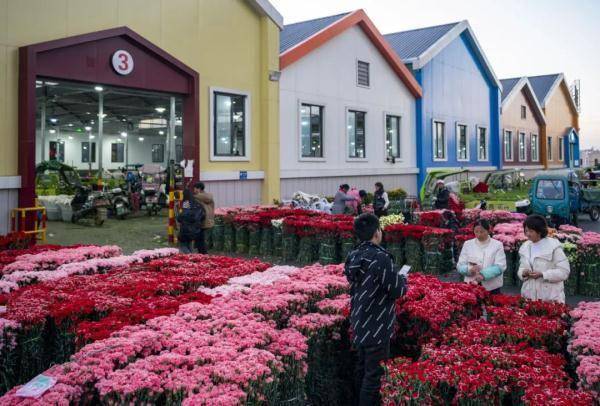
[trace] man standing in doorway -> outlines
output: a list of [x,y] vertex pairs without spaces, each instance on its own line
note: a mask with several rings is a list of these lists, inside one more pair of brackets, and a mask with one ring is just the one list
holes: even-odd
[[199,253],[203,254],[207,254],[206,241],[206,234],[211,232],[214,225],[214,207],[215,207],[213,195],[205,191],[205,186],[203,182],[199,182],[194,185],[194,198],[203,206],[205,213],[205,217],[202,226],[202,232],[200,237],[197,242],[198,246],[196,247]]

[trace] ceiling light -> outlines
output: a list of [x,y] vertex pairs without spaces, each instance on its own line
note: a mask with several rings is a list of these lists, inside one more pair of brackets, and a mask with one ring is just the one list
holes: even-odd
[[127,132],[121,132],[120,136],[121,134],[121,138],[122,136],[123,138],[127,137],[128,133],[127,135]]
[[95,121],[93,120],[89,121],[92,123],[90,124],[95,124]]
[[75,125],[71,123],[70,123],[66,125],[69,127],[73,127]]
[[53,123],[55,123],[59,120],[56,118],[50,118],[50,121]]
[[138,140],[142,142],[144,141],[144,138],[143,137],[139,137]]
[[177,136],[175,135],[174,134],[173,139],[177,139]]
[[122,121],[125,122],[128,120],[125,118],[123,118]]
[[157,107],[156,106],[155,111],[158,111],[156,112],[163,114],[161,113],[165,112],[166,108],[162,107]]
[[161,130],[157,133],[159,133],[159,135],[164,135],[164,131]]
[[51,129],[50,128],[49,133],[52,134],[56,133],[56,130],[55,129]]
[[68,136],[68,139],[71,140],[74,138],[72,136]]
[[98,116],[99,117],[104,118],[108,115],[104,113],[105,114],[100,115],[99,113]]
[[95,85],[94,90],[98,92],[102,92],[104,90],[102,86],[96,86]]
[[60,83],[55,82],[51,82],[47,81],[44,83],[49,86],[56,86]]
[[86,115],[90,115],[91,113],[90,112],[86,112]]
[[90,134],[89,137],[89,139],[94,139],[95,137],[95,136]]
[[41,81],[36,80],[36,85],[41,85],[44,83]]
[[92,127],[90,126],[86,126],[84,127],[86,131],[91,131],[92,129]]

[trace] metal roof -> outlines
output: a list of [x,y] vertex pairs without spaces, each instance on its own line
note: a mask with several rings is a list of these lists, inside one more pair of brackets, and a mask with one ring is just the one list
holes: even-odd
[[529,76],[528,78],[536,95],[537,98],[542,106],[544,106],[544,102],[548,94],[552,88],[557,79],[562,75],[560,74],[552,74],[548,75],[534,76]]
[[408,60],[420,56],[432,46],[450,30],[461,22],[456,22],[437,26],[422,28],[406,31],[387,34],[384,37],[402,60]]
[[520,77],[516,78],[502,79],[500,81],[502,85],[502,91],[501,98],[503,102],[510,93],[515,86],[521,79]]
[[287,25],[284,25],[283,29],[280,34],[280,54],[300,43],[344,17],[351,13],[349,12],[340,14],[291,24]]

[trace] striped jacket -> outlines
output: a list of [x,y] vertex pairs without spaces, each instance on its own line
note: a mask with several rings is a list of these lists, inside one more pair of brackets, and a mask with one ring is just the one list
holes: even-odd
[[370,242],[366,241],[357,246],[347,257],[344,273],[351,286],[351,311],[350,320],[354,335],[353,343],[357,346],[370,346],[382,344],[391,339],[394,328],[396,299],[404,295],[407,288],[407,282],[405,277],[399,274],[393,263],[393,256],[383,248]]

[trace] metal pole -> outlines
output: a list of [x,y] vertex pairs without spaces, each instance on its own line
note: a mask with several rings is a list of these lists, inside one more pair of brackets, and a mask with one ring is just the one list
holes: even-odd
[[172,158],[173,149],[172,147],[175,135],[176,114],[175,113],[175,97],[170,97],[170,108],[169,127],[167,143],[168,149],[167,157],[168,155],[167,162],[169,162]]
[[102,175],[103,173],[103,119],[104,115],[103,110],[103,93],[99,92],[98,124],[98,139],[99,151],[98,164],[98,185],[99,189],[102,189],[103,183]]
[[41,125],[40,129],[41,133],[41,139],[42,143],[41,148],[41,161],[45,161],[45,150],[46,150],[45,146],[46,140],[45,136],[46,128],[46,99],[44,95],[41,99]]

